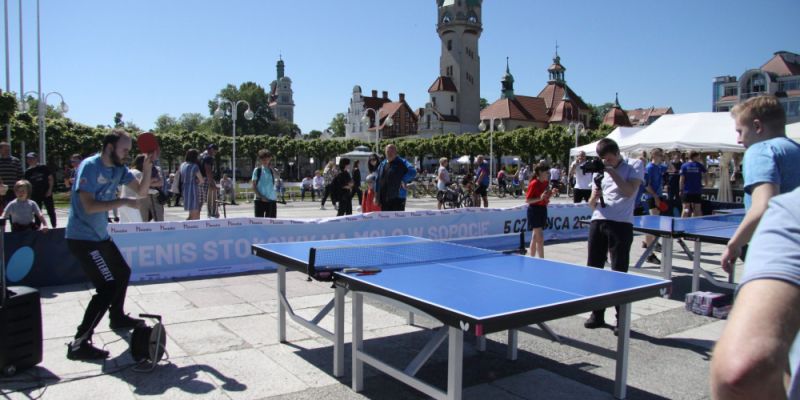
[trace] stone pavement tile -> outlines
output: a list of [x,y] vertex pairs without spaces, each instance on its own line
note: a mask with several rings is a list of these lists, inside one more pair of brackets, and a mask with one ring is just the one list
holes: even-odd
[[272,300],[263,301],[251,303],[251,305],[264,312],[265,313],[277,315],[278,311],[278,302],[277,298]]
[[243,301],[249,303],[253,303],[265,301],[277,298],[277,289],[259,281],[254,281],[254,283],[246,284],[241,284],[219,287],[222,289],[230,293],[239,298]]
[[260,314],[264,312],[247,303],[220,306],[197,308],[173,311],[163,314],[164,321],[168,323],[179,323],[195,321],[211,320],[223,318],[228,318],[240,316]]
[[180,295],[179,292],[165,292],[163,293],[152,293],[129,296],[130,297],[128,301],[132,300],[147,312],[159,314],[177,310],[182,310],[196,308],[190,301]]
[[[39,367],[43,368],[53,375],[58,376],[85,373],[93,372],[94,373],[99,373],[102,367],[102,363],[91,362],[73,361],[66,358],[67,349],[66,345],[72,338],[65,338],[47,339],[43,341],[43,360]],[[102,346],[102,340],[95,339],[95,345]],[[2,381],[0,381],[0,386],[2,386]]]
[[550,399],[579,399],[583,400],[602,399],[613,399],[612,393],[604,392],[571,379],[563,377],[543,369],[538,369],[519,374],[492,382],[490,386],[501,389],[507,393],[525,399],[545,400]]
[[511,393],[505,389],[495,385],[486,383],[488,384],[482,384],[470,387],[463,388],[463,398],[466,400],[483,400],[487,399],[498,400],[523,400],[524,398]]
[[632,322],[632,331],[653,337],[660,338],[676,333],[718,321],[718,320],[710,317],[700,316],[692,313],[682,308],[676,308],[649,316],[648,318],[638,320]]
[[[274,316],[265,314],[220,319],[216,321],[254,347],[258,347],[268,345],[273,345],[278,343],[278,324],[277,320]],[[291,342],[304,340],[315,334],[295,324],[287,324],[287,340]]]
[[315,387],[302,391],[271,397],[269,397],[269,400],[315,400],[326,399],[349,400],[362,400],[372,398],[385,398],[384,396],[378,397],[369,397],[352,391],[349,385],[337,383],[337,384],[321,387]]
[[142,284],[132,284],[131,287],[135,287],[140,294],[157,293],[172,292],[186,290],[181,284],[177,282],[165,281],[165,282]]
[[[259,348],[260,351],[290,373],[301,380],[304,384],[310,387],[321,387],[336,384],[342,384],[332,376],[333,360],[332,346],[321,346],[314,348],[305,348],[300,346],[319,345],[316,341],[303,341],[298,345],[294,343],[290,345],[278,344]],[[345,358],[349,362],[349,353]],[[349,366],[345,366],[349,371]]]
[[218,387],[208,371],[213,371],[213,367],[198,365],[191,357],[172,358],[169,363],[160,363],[152,373],[137,372],[129,369],[123,372],[120,376],[133,388],[133,392],[138,399],[156,398],[160,399],[181,400],[197,399],[226,400],[230,399],[222,388]]
[[[85,308],[79,300],[75,299],[74,300],[45,304],[42,305],[42,327],[44,339],[72,337],[75,333],[77,327],[81,322],[84,314]],[[102,320],[100,327],[107,327],[107,321],[105,326]]]
[[286,292],[288,297],[298,297],[322,294],[329,294],[332,296],[334,291],[331,287],[331,282],[309,282],[304,279],[287,280],[287,287]]
[[224,352],[225,351],[236,350],[249,347],[244,340],[226,329],[214,321],[199,321],[172,325],[168,327],[168,335],[184,350],[191,355],[195,355]]
[[126,382],[115,375],[100,375],[87,380],[84,375],[81,375],[72,377],[76,380],[70,380],[70,377],[62,377],[62,381],[49,383],[41,399],[68,400],[74,399],[79,400],[95,399],[134,400],[135,398],[130,387]]
[[[334,299],[334,291],[332,289],[327,293],[289,297],[289,302],[294,310],[306,309],[311,308],[316,309],[320,309]],[[349,306],[345,308],[349,311]]]
[[88,299],[92,296],[91,285],[84,283],[79,284],[67,285],[51,287],[46,287],[39,289],[42,304],[47,304],[73,300],[81,300]]
[[235,400],[242,399],[257,399],[305,390],[308,386],[263,353],[255,349],[245,349],[220,353],[207,354],[193,357],[197,363],[213,369],[213,371],[206,370],[212,377],[217,385],[221,386],[229,397]]
[[183,288],[188,289],[198,289],[212,287],[220,287],[225,285],[225,281],[221,279],[217,278],[205,277],[194,278],[182,279],[176,280],[176,283],[179,283]]
[[706,348],[710,350],[720,338],[727,321],[725,320],[720,320],[684,331],[676,333],[666,336],[666,338],[680,340],[697,346]]
[[192,289],[179,292],[180,296],[188,300],[194,305],[199,308],[214,306],[220,306],[245,303],[245,301],[220,287],[213,287],[209,288]]
[[218,278],[221,282],[223,286],[237,285],[250,284],[254,282],[261,281],[260,275],[263,275],[262,271],[257,273],[246,273],[233,275],[223,276]]

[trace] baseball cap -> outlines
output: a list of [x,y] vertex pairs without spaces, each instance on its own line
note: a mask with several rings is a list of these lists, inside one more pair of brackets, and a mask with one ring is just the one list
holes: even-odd
[[206,149],[208,150],[212,149],[214,150],[218,150],[218,148],[217,144],[209,144]]
[[36,158],[38,157],[37,153],[33,152],[30,152],[26,154],[26,158]]

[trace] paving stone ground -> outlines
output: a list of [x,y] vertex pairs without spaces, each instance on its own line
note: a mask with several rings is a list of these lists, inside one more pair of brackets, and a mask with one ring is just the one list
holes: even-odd
[[[134,399],[155,398],[180,399],[407,399],[426,398],[422,394],[366,366],[365,391],[355,394],[350,388],[350,303],[346,307],[346,374],[340,379],[332,377],[332,345],[294,322],[288,322],[288,343],[277,343],[276,276],[273,272],[131,285],[127,299],[127,311],[136,314],[144,312],[162,314],[168,334],[169,360],[150,373],[134,372],[125,336],[108,330],[106,321],[101,322],[94,343],[111,351],[112,359],[95,363],[70,361],[65,358],[66,347],[92,293],[86,284],[43,288],[44,361],[37,367],[0,380],[0,395],[12,399]],[[474,399],[612,399],[616,339],[610,329],[587,330],[581,325],[586,314],[552,321],[548,325],[563,337],[561,344],[552,341],[535,328],[519,335],[519,360],[506,360],[505,334],[490,334],[486,353],[475,351],[473,338],[465,337],[464,398]],[[670,298],[654,298],[634,304],[628,380],[628,399],[709,399],[708,372],[711,350],[726,322],[691,314],[683,309],[682,297],[690,289],[691,263],[676,251],[674,288]],[[365,306],[365,337],[367,350],[397,366],[405,365],[425,343],[438,323],[418,317],[414,326],[407,325],[404,312],[370,301]],[[308,282],[302,274],[288,273],[288,296],[298,314],[310,317],[333,296],[330,283]],[[548,258],[580,264],[585,263],[586,241],[546,244],[545,254]],[[446,345],[420,370],[418,377],[442,388],[446,383]],[[279,215],[295,218],[328,216],[332,212],[308,201],[292,203],[279,210]],[[703,259],[717,260],[722,247],[704,246]],[[229,215],[249,215],[252,205],[245,204],[229,210]],[[432,200],[411,201],[408,209],[431,209]],[[168,220],[186,217],[177,209],[169,209]],[[519,204],[519,200],[494,201],[499,207]],[[328,316],[320,324],[331,329],[333,320]],[[720,269],[707,264],[712,272],[722,277]],[[607,312],[607,321],[614,321],[613,311]],[[632,260],[642,251],[634,246]],[[704,281],[701,289],[712,290]]]

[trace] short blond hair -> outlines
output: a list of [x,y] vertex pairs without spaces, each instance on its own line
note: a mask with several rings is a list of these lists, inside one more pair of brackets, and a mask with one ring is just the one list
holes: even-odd
[[15,191],[19,188],[23,188],[26,190],[26,194],[30,197],[32,190],[32,184],[27,180],[23,179],[18,181],[14,184],[14,191]]
[[774,130],[785,131],[786,117],[785,112],[777,97],[770,95],[764,95],[751,98],[733,107],[730,112],[735,119],[743,123],[749,124],[757,119],[765,126]]
[[449,160],[448,159],[447,157],[441,157],[439,160],[439,164],[442,165]]

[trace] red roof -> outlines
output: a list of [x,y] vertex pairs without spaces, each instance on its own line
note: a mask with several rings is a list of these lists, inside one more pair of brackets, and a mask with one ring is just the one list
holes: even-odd
[[543,99],[537,97],[523,96],[516,95],[513,99],[500,99],[483,109],[480,114],[480,119],[487,119],[496,118],[526,121],[545,122],[548,120],[546,108]]
[[738,101],[738,96],[734,95],[729,95],[731,96],[724,96],[718,99],[717,101],[720,102],[727,102],[734,101],[732,102]]
[[[385,129],[385,122],[387,117],[390,116],[394,117],[403,107],[408,108],[409,113],[413,119],[418,119],[417,114],[404,102],[387,102],[380,108],[378,112],[380,119],[380,129]],[[372,126],[374,127],[367,129],[370,131],[374,131],[376,127]],[[397,123],[396,119],[394,123]]]
[[554,82],[550,82],[544,87],[537,97],[543,98],[548,111],[552,112],[554,109],[564,97],[564,91],[566,87],[569,98],[577,105],[580,110],[586,111],[590,110],[578,95],[574,93],[568,85]]
[[625,127],[630,127],[631,123],[628,116],[625,111],[618,107],[612,107],[607,114],[603,117],[603,124],[616,127],[620,126]]
[[628,115],[629,119],[633,126],[639,126],[646,125],[651,118],[657,118],[663,115],[669,114],[673,114],[673,111],[671,107],[661,108],[649,107],[651,108],[639,108],[630,110],[626,110],[626,114]]
[[549,122],[556,122],[573,121],[580,120],[579,115],[579,111],[575,103],[571,100],[561,100],[556,107],[552,110]]
[[454,83],[450,77],[440,76],[434,82],[430,87],[428,91],[430,93],[443,91],[448,92],[457,92],[457,89]]
[[784,57],[784,53],[780,52],[774,55],[770,60],[761,67],[762,70],[773,73],[779,76],[789,76],[800,75],[800,63],[796,62],[791,62]]

